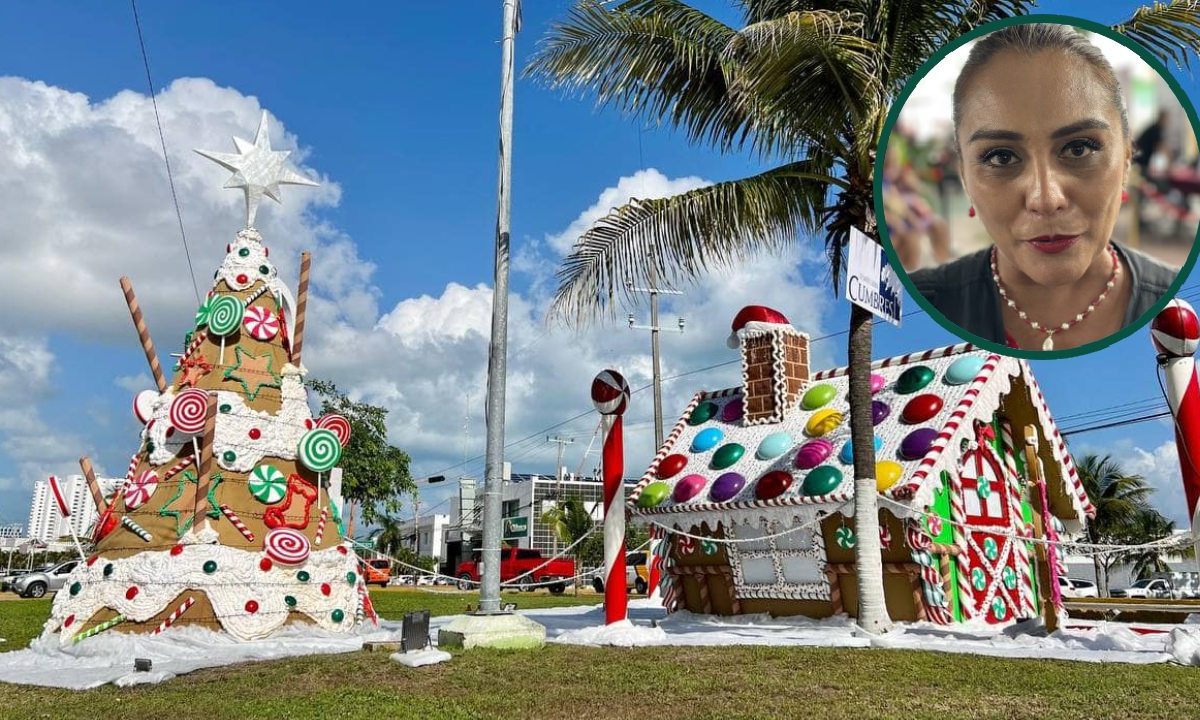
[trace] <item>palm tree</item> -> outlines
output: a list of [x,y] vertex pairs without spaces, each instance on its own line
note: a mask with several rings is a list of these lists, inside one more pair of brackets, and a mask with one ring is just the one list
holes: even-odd
[[411,528],[408,523],[397,516],[384,514],[375,519],[379,527],[374,535],[375,549],[383,553],[394,556],[405,546],[405,538]]
[[[1088,453],[1077,464],[1078,474],[1096,511],[1095,515],[1087,524],[1087,540],[1094,544],[1127,544],[1131,530],[1141,522],[1149,509],[1149,497],[1153,491],[1142,476],[1128,474],[1120,464],[1109,455],[1101,456]],[[1093,555],[1093,561],[1100,595],[1108,595],[1109,587],[1108,570],[1122,558],[1116,555]]]
[[548,526],[556,540],[566,546],[570,546],[590,532],[596,523],[586,510],[580,497],[576,495],[569,495],[562,502],[547,510],[541,516],[541,521]]
[[[633,117],[681,128],[688,140],[727,153],[748,151],[775,166],[759,174],[660,199],[635,199],[596,222],[579,239],[559,272],[560,283],[550,315],[580,325],[598,316],[615,317],[618,303],[635,304],[638,298],[627,288],[653,279],[667,287],[695,280],[714,267],[728,266],[758,251],[776,251],[795,242],[800,234],[823,237],[835,294],[840,283],[844,250],[854,226],[878,242],[872,199],[874,156],[890,105],[910,75],[935,51],[972,28],[992,20],[1026,13],[1035,4],[1029,0],[738,0],[745,26],[734,28],[678,0],[630,0],[612,8],[595,0],[579,0],[563,21],[552,26],[526,72],[568,92],[593,93],[601,106],[612,106]],[[872,347],[871,315],[855,305],[851,309],[848,349],[852,438],[855,472],[859,625],[869,632],[884,632],[890,625],[884,602],[875,489],[869,382]],[[1142,9],[1119,29],[1140,40],[1160,56],[1187,60],[1180,47],[1200,48],[1200,13],[1183,0]]]
[[[1174,532],[1174,523],[1152,508],[1144,508],[1135,518],[1132,524],[1126,530],[1125,544],[1134,545],[1141,545],[1171,536]],[[1159,547],[1150,547],[1131,552],[1122,559],[1132,564],[1132,577],[1139,579],[1150,576],[1154,573],[1168,571],[1169,567],[1165,561],[1166,549]]]

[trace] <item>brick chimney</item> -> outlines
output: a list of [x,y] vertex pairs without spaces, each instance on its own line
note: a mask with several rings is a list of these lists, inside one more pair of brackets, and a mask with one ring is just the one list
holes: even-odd
[[733,323],[730,345],[740,347],[742,358],[744,421],[747,426],[780,422],[795,405],[808,382],[809,377],[808,336],[794,328],[781,313],[762,306],[749,306],[739,312]]

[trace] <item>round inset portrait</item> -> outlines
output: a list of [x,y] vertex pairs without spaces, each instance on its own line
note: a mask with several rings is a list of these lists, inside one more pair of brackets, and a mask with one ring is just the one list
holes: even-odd
[[930,60],[912,79],[890,114],[877,155],[875,197],[881,233],[894,267],[917,302],[953,333],[982,346],[1022,357],[1066,357],[1098,349],[1142,327],[1173,296],[1194,262],[1200,205],[1200,169],[1194,108],[1172,77],[1139,45],[1089,21],[1047,17],[1004,21],[981,28]]

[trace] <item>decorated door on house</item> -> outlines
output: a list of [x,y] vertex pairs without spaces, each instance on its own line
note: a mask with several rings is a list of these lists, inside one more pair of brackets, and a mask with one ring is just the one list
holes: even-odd
[[953,495],[952,510],[956,524],[955,535],[959,551],[958,564],[960,605],[964,619],[981,618],[990,623],[1009,622],[1032,614],[1023,589],[1023,578],[1027,577],[1028,555],[1024,541],[1016,537],[1023,526],[1019,485],[994,448],[986,433],[966,451],[960,460],[957,486]]

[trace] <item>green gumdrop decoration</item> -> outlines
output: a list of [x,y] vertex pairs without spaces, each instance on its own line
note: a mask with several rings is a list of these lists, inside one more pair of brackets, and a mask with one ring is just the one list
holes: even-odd
[[103,569],[103,574],[105,578],[111,576],[114,570],[114,566],[110,563],[105,565]]
[[803,483],[803,490],[806,495],[814,496],[827,494],[837,488],[843,482],[843,472],[833,465],[822,465],[809,472]]
[[70,587],[70,595],[75,596],[81,591],[82,587],[81,583],[77,581],[73,583]]
[[896,392],[900,394],[910,394],[922,389],[928,385],[935,377],[935,373],[931,368],[922,365],[909,368],[901,374],[896,383]]
[[823,406],[832,400],[836,394],[836,388],[829,384],[820,384],[812,387],[806,392],[802,398],[801,403],[802,408],[806,410],[814,410]]
[[693,426],[701,424],[711,419],[717,412],[717,406],[711,402],[703,402],[695,408],[689,417],[688,423]]
[[638,508],[652,508],[661,504],[668,496],[671,490],[670,486],[664,482],[654,482],[647,485],[643,490],[637,501]]
[[731,443],[723,446],[714,453],[711,463],[713,468],[718,470],[727,468],[738,462],[745,453],[745,449],[742,445],[735,443]]

